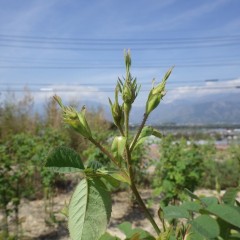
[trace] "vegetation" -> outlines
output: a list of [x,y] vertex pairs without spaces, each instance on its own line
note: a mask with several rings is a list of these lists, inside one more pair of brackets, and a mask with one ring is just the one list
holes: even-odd
[[[154,128],[145,124],[150,114],[159,104],[165,93],[165,86],[172,69],[167,72],[162,81],[151,89],[147,100],[142,122],[136,132],[129,129],[129,116],[134,102],[140,91],[140,87],[130,73],[131,61],[130,54],[126,53],[125,57],[126,69],[126,76],[123,80],[119,80],[115,89],[115,99],[109,101],[115,126],[105,120],[102,109],[87,111],[84,106],[79,112],[77,103],[65,107],[60,98],[56,96],[46,104],[44,117],[33,112],[33,98],[27,89],[25,96],[19,101],[10,92],[0,106],[0,216],[2,220],[0,224],[0,239],[24,239],[24,231],[21,227],[21,218],[19,218],[19,209],[22,199],[27,198],[28,200],[43,199],[46,224],[56,223],[53,198],[58,192],[62,186],[68,191],[75,187],[69,206],[68,217],[68,223],[72,239],[120,239],[105,232],[111,213],[111,199],[110,192],[115,192],[123,189],[132,191],[133,200],[145,213],[147,218],[153,226],[156,232],[154,236],[140,228],[132,228],[131,223],[124,222],[119,225],[119,229],[124,233],[127,239],[198,239],[239,239],[239,202],[235,200],[240,182],[240,157],[239,144],[232,144],[226,149],[216,149],[214,139],[204,134],[164,136]],[[153,188],[155,193],[160,197],[160,203],[158,215],[162,224],[158,225],[152,214],[152,210],[148,208],[150,200],[146,202],[141,198],[140,189],[145,187]],[[222,197],[207,197],[197,196],[192,192],[200,187],[220,190],[228,189]],[[158,159],[152,159],[149,153],[149,147],[154,143],[157,147]],[[199,138],[203,138],[210,141],[206,144],[202,145],[198,143]],[[149,172],[149,167],[154,168],[154,173]],[[62,173],[70,173],[66,179]],[[150,136],[154,136],[154,140],[149,140]],[[98,131],[100,124],[102,131]]]
[[[62,110],[64,122],[81,135],[87,139],[108,158],[102,158],[102,163],[93,165],[85,165],[78,154],[74,150],[64,147],[55,148],[48,156],[46,166],[54,171],[62,173],[79,173],[82,177],[71,198],[68,211],[68,227],[72,240],[113,239],[119,239],[105,233],[111,214],[111,200],[110,193],[104,182],[105,181],[114,186],[119,182],[123,182],[127,184],[157,234],[156,238],[142,229],[134,229],[127,223],[119,226],[128,239],[214,239],[226,239],[238,237],[240,232],[240,220],[239,203],[235,204],[235,199],[238,189],[234,189],[225,193],[222,202],[214,198],[202,199],[193,194],[190,190],[186,190],[189,195],[199,202],[183,202],[182,206],[170,205],[159,208],[159,216],[163,226],[161,230],[140,195],[136,183],[136,173],[132,156],[136,146],[142,144],[145,139],[151,135],[162,138],[162,134],[155,129],[145,125],[150,114],[159,104],[165,94],[165,86],[168,78],[172,72],[172,68],[166,73],[161,83],[150,90],[142,122],[139,128],[132,137],[129,133],[129,117],[133,103],[138,95],[140,87],[130,73],[131,61],[130,55],[128,51],[125,55],[126,73],[124,81],[118,80],[115,90],[115,102],[109,101],[111,107],[113,120],[120,133],[112,141],[111,148],[106,148],[93,134],[87,120],[85,106],[79,111],[72,107],[65,106],[60,97],[54,96]],[[185,186],[193,191],[200,181],[203,170],[201,163],[203,157],[196,143],[188,146],[184,140],[173,144],[172,139],[163,139],[164,150],[161,157],[161,162],[158,167],[160,189],[165,195],[165,204],[172,202],[176,205],[176,200],[181,200],[181,194]],[[180,218],[187,219],[186,223],[176,221]],[[123,102],[119,104],[119,92]],[[237,232],[232,234],[231,229]],[[106,160],[107,165],[102,164]]]

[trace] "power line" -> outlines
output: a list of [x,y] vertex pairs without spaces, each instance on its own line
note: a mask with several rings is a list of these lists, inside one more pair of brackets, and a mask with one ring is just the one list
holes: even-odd
[[[22,62],[23,61],[30,61],[32,62],[37,60],[48,61],[55,61],[53,62],[60,61],[67,62],[71,61],[76,62],[89,62],[93,61],[92,59],[88,59],[70,58],[53,58],[45,57],[41,59],[38,55],[36,58],[29,57],[5,56],[0,56],[0,61],[4,61],[4,59],[17,61],[18,60]],[[185,60],[193,62],[191,61],[195,60],[226,60],[226,58],[240,58],[240,56],[239,54],[235,54],[232,52],[231,51],[231,55],[221,55],[215,56],[199,57],[198,55],[197,59],[192,57],[192,58],[181,56],[182,57],[162,58],[160,59],[156,58],[154,60],[151,56],[151,60],[156,62],[157,61],[173,61],[180,60],[182,61]],[[108,60],[101,58],[101,61],[107,62],[106,61],[113,63],[113,59],[108,59]],[[134,62],[140,62],[140,61],[136,59]]]
[[203,36],[189,37],[181,37],[165,38],[167,37],[159,38],[81,38],[61,37],[54,37],[38,36],[20,35],[16,35],[0,34],[0,37],[4,38],[19,39],[43,40],[68,41],[77,41],[98,42],[133,42],[154,41],[199,41],[208,40],[206,41],[213,40],[238,40],[240,37],[240,35],[230,35],[226,36],[226,35],[213,36],[209,36],[201,37]]
[[[172,85],[187,84],[204,83],[209,82],[217,82],[226,83],[240,78],[238,77],[228,77],[226,78],[219,78],[209,79],[205,79],[185,80],[172,81],[168,81],[168,85]],[[58,87],[61,86],[66,86],[66,84],[70,85],[68,84],[70,83],[33,83],[35,82],[27,83],[15,83],[17,82],[13,83],[15,87],[18,86],[46,86],[46,87],[50,86],[54,86],[58,85]],[[111,83],[71,83],[71,86],[88,86],[90,87],[95,86],[102,87],[100,86],[109,87],[115,87],[116,81],[115,81]],[[139,84],[144,85],[152,85],[152,81],[141,81],[143,82],[139,82]],[[10,84],[8,83],[0,83],[0,86],[10,86]],[[158,80],[156,84],[159,82]]]
[[236,38],[212,39],[205,40],[207,39],[198,39],[190,40],[192,39],[179,40],[173,39],[169,40],[153,39],[144,39],[146,40],[138,39],[133,40],[135,41],[123,40],[118,41],[106,40],[102,41],[96,40],[90,40],[68,41],[51,40],[31,39],[11,38],[1,37],[0,35],[0,41],[3,42],[23,43],[38,44],[49,44],[80,45],[88,45],[86,46],[93,45],[101,45],[99,46],[109,45],[113,46],[126,44],[143,45],[147,45],[149,44],[154,45],[165,44],[169,45],[178,44],[186,44],[213,43],[215,44],[220,42],[226,43],[239,41],[240,37]]
[[[117,69],[122,69],[125,67],[123,66],[113,66],[115,65],[109,66],[104,65],[92,66],[46,66],[29,66],[9,65],[5,65],[1,66],[0,64],[0,69],[26,69],[30,70],[39,69],[37,70],[44,69],[56,69],[60,70],[73,69]],[[191,68],[200,67],[208,67],[227,66],[240,66],[240,62],[235,62],[231,63],[220,63],[200,64],[183,64],[175,65],[179,68],[186,68],[193,67]],[[145,65],[141,66],[137,65],[139,66],[134,66],[135,69],[139,69],[139,68],[143,69],[148,68],[167,68],[170,66],[168,65]]]
[[[15,48],[31,49],[48,50],[58,50],[79,51],[122,51],[123,46],[116,48],[118,47],[105,47],[99,48],[101,47],[92,47],[86,46],[88,47],[66,47],[42,46],[22,45],[4,44],[0,44],[0,47]],[[224,43],[210,44],[194,45],[174,46],[170,46],[168,45],[160,47],[152,47],[150,43],[149,46],[151,47],[137,47],[127,46],[132,49],[130,50],[137,51],[150,51],[165,50],[186,49],[190,49],[216,47],[232,47],[236,46],[240,44],[239,42],[235,42],[237,43]]]
[[[46,58],[42,59],[30,58],[1,58],[0,56],[0,62],[2,63],[19,64],[17,63],[26,64],[46,64],[46,63],[54,65],[59,64],[72,64],[70,65],[82,64],[86,65],[87,64],[96,66],[102,64],[103,62],[107,64],[111,63],[112,64],[119,64],[119,61],[109,60],[102,60],[101,62],[96,60],[72,59],[74,60],[54,59],[56,60]],[[181,64],[187,64],[190,62],[194,64],[200,64],[204,62],[206,64],[211,64],[214,60],[214,63],[222,63],[222,64],[226,63],[228,64],[232,62],[232,61],[236,61],[240,60],[240,55],[237,59],[233,58],[227,56],[223,58],[204,58],[200,59],[192,58],[177,60],[178,59],[167,60],[174,62],[176,66],[176,64],[181,61]],[[162,62],[166,62],[166,60],[160,60],[152,61],[152,58],[151,61],[135,61],[134,65],[144,64],[147,62],[148,65],[152,65],[161,64]]]

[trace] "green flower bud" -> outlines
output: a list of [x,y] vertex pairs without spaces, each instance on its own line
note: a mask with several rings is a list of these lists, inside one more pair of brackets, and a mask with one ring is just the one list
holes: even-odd
[[125,64],[127,72],[128,74],[130,71],[131,63],[131,59],[130,50],[124,52]]
[[86,110],[85,106],[83,106],[81,111],[82,112],[78,113],[78,118],[81,124],[80,123],[79,128],[80,126],[79,131],[81,134],[82,135],[87,138],[91,138],[92,136],[90,128],[88,124],[85,116],[86,112]]
[[116,137],[115,137],[112,143],[111,149],[115,158],[117,158],[119,160],[121,159],[124,153],[125,148],[126,144],[126,138],[122,136],[118,136]]
[[62,109],[62,113],[64,122],[81,134],[83,136],[87,138],[91,138],[92,136],[91,131],[88,124],[86,120],[85,113],[85,105],[82,109],[81,112],[77,112],[77,110],[72,107],[64,106],[60,97],[56,95],[55,94],[54,98]]
[[115,125],[119,127],[119,126],[123,125],[124,120],[124,116],[122,107],[119,105],[118,100],[118,96],[119,86],[117,85],[115,89],[115,101],[113,104],[110,98],[109,97],[109,101],[111,108],[112,115]]
[[126,73],[126,77],[124,83],[123,83],[120,78],[118,81],[119,89],[122,95],[123,102],[129,107],[127,108],[131,108],[131,105],[135,100],[140,90],[140,84],[138,87],[136,79],[137,78],[133,79],[130,73],[131,61],[130,51],[125,52],[125,57]]
[[146,110],[145,110],[147,115],[149,115],[159,104],[161,100],[165,95],[165,88],[166,82],[172,71],[173,67],[169,69],[165,75],[161,83],[159,83],[155,88],[154,85],[150,92],[148,98],[146,105]]

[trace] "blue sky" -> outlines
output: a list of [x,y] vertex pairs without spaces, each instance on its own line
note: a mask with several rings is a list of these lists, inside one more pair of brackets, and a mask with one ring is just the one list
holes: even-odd
[[[4,97],[5,90],[17,91],[20,96],[25,85],[32,90],[36,100],[49,98],[54,92],[67,99],[73,99],[83,101],[91,99],[100,102],[107,102],[107,96],[112,96],[111,91],[118,78],[124,75],[123,49],[131,49],[132,59],[132,73],[142,84],[143,92],[140,96],[138,104],[142,104],[146,98],[147,91],[151,88],[152,79],[155,77],[157,84],[170,66],[175,65],[173,73],[169,81],[166,102],[205,94],[240,91],[235,87],[240,85],[240,0],[203,0],[199,1],[179,0],[142,0],[134,1],[120,0],[91,0],[87,1],[79,0],[68,1],[64,0],[39,1],[33,0],[16,1],[10,0],[6,1],[0,0],[0,91]],[[216,82],[204,80],[219,79]]]

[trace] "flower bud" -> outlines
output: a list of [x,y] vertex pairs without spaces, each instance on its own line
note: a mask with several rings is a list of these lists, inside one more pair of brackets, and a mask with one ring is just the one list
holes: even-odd
[[155,88],[154,85],[150,92],[148,98],[146,105],[146,110],[145,110],[147,115],[149,115],[159,104],[161,100],[165,95],[165,88],[166,82],[172,71],[173,67],[169,69],[165,75],[161,83],[159,83]]
[[109,97],[109,101],[111,108],[112,115],[115,125],[119,127],[120,126],[123,124],[124,120],[124,116],[122,107],[119,105],[118,100],[118,96],[119,86],[117,85],[115,89],[115,101],[113,104],[110,98]]
[[91,131],[86,120],[85,113],[85,105],[80,112],[76,112],[78,111],[72,107],[64,106],[60,97],[56,95],[55,94],[54,98],[62,109],[62,113],[64,122],[81,134],[83,136],[87,138],[91,138],[92,134],[91,135]]
[[127,72],[128,74],[130,71],[131,63],[131,59],[130,50],[126,51],[124,53],[125,60],[125,64]]

